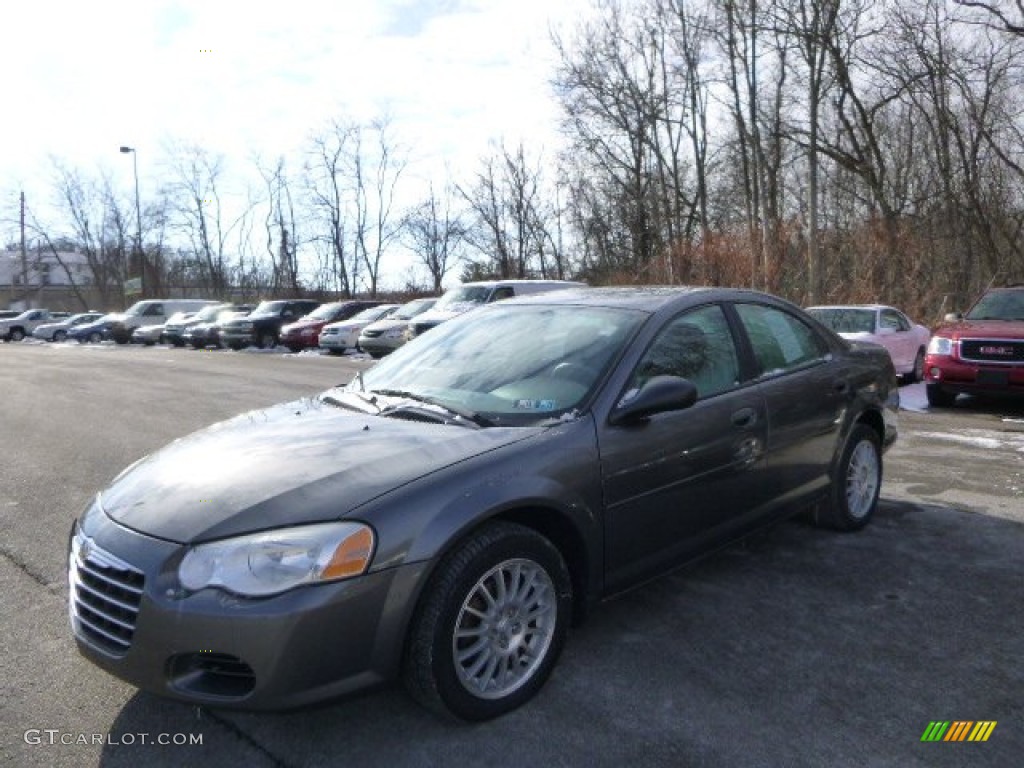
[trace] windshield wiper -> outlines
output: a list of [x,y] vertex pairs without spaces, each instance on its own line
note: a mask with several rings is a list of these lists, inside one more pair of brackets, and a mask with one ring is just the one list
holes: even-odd
[[[489,420],[474,411],[449,404],[432,397],[400,389],[374,389],[372,393],[390,397],[397,397],[439,407],[464,420],[481,427],[491,426],[492,424]],[[402,408],[401,403],[379,409],[379,415],[386,415]]]
[[[363,413],[367,413],[362,409],[358,408],[333,395],[324,393],[319,400],[327,404]],[[344,393],[357,399],[375,408],[379,414],[382,408],[378,405],[375,397],[370,397],[359,392],[351,391],[345,391]]]

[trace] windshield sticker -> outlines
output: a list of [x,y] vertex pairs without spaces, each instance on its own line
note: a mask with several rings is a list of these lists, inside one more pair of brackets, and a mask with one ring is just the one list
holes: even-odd
[[537,400],[529,399],[521,399],[514,401],[513,408],[520,410],[551,411],[555,410],[557,403],[553,400],[541,399]]

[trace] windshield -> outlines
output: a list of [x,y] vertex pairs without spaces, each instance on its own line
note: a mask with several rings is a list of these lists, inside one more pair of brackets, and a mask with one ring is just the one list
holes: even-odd
[[253,316],[262,315],[276,315],[280,313],[283,308],[287,305],[287,301],[265,301],[260,303],[252,313]]
[[200,310],[194,317],[200,322],[213,321],[224,309],[224,305],[209,305]]
[[862,308],[809,308],[808,313],[837,333],[873,333],[875,329],[875,310]]
[[461,305],[485,303],[491,291],[491,286],[476,286],[468,285],[454,288],[445,293],[437,302],[434,308],[440,311],[459,309]]
[[987,319],[1002,320],[1024,320],[1024,290],[1014,290],[1010,291],[993,291],[986,294],[976,303],[966,315],[967,320],[983,320]]
[[306,315],[303,319],[308,320],[317,320],[328,321],[332,320],[334,315],[345,305],[340,302],[322,305],[312,312]]
[[437,299],[419,299],[407,303],[403,305],[392,314],[389,319],[398,320],[408,320],[428,310],[436,304]]
[[[513,306],[494,305],[486,310],[461,317],[407,344],[350,383],[344,390],[363,397],[382,393],[386,397],[407,395],[454,411],[478,414],[490,425],[517,426],[557,418],[582,405],[647,314],[633,310],[590,307],[529,305]],[[394,402],[378,398],[378,408]]]
[[376,319],[387,312],[387,307],[371,307],[363,310],[351,318],[352,322],[371,320]]

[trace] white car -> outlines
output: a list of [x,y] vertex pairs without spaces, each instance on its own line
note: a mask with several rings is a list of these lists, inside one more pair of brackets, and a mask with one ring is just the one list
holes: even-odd
[[66,340],[70,328],[92,322],[102,317],[104,313],[96,312],[86,312],[75,314],[60,322],[48,323],[37,326],[32,333],[33,337],[45,340],[58,342]]
[[923,380],[925,356],[931,336],[930,330],[924,326],[913,322],[906,314],[890,306],[880,305],[836,305],[808,307],[806,311],[826,326],[848,340],[867,341],[881,345],[888,350],[897,373],[908,383]]
[[406,342],[409,322],[415,317],[431,309],[438,299],[434,298],[423,298],[413,300],[403,305],[392,314],[365,327],[359,336],[358,347],[376,359],[386,356]]
[[358,341],[361,333],[366,326],[393,313],[403,305],[397,304],[384,304],[366,309],[347,320],[327,324],[321,330],[319,338],[319,348],[327,350],[331,354],[343,354],[346,349],[359,349]]

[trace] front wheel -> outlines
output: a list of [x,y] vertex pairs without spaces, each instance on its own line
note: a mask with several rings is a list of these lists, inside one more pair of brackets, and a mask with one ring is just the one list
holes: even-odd
[[851,432],[832,476],[830,497],[819,518],[820,522],[829,527],[843,531],[861,530],[870,521],[877,507],[882,477],[882,466],[879,436],[874,430],[864,424],[857,424]]
[[23,330],[19,328],[11,329],[8,339],[13,342],[18,342],[22,340],[25,335]]
[[103,335],[99,332],[95,331],[90,333],[87,340],[91,343],[100,343],[103,339]]
[[952,407],[957,397],[956,393],[950,393],[942,389],[940,384],[928,383],[926,386],[926,396],[930,407]]
[[67,335],[66,331],[62,330],[57,330],[53,336],[52,341],[57,342],[62,342],[67,339]]
[[571,612],[572,586],[563,557],[551,542],[533,530],[516,524],[501,522],[490,524],[469,537],[444,558],[427,588],[411,625],[402,673],[410,694],[425,706],[443,715],[469,721],[481,721],[500,716],[522,705],[538,692],[552,671],[564,643]]
[[275,335],[271,333],[262,333],[258,338],[257,346],[262,349],[273,349],[277,344],[277,339]]

